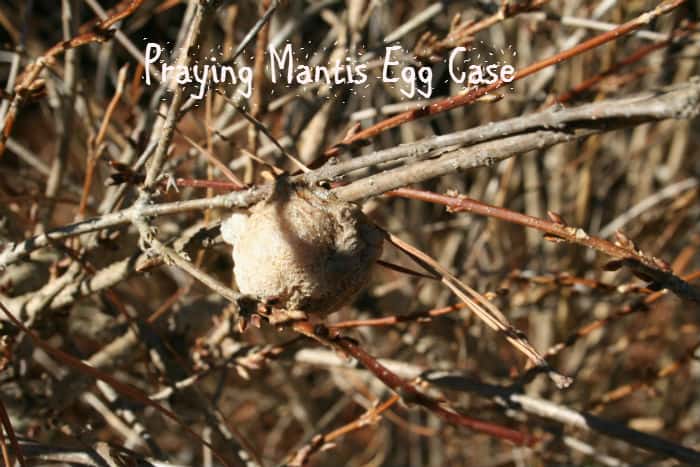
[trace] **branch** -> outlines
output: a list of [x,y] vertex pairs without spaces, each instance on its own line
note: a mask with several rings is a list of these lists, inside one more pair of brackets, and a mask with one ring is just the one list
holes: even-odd
[[99,22],[88,32],[82,33],[70,39],[59,42],[49,49],[32,63],[28,65],[23,73],[24,78],[17,86],[4,121],[2,131],[0,135],[0,158],[3,155],[7,140],[10,135],[20,108],[30,96],[36,85],[35,81],[46,66],[58,55],[73,48],[96,42],[103,42],[111,37],[111,26],[131,15],[145,0],[130,0],[125,8],[104,20]]
[[[510,83],[498,80],[494,84],[476,89],[465,94],[450,97],[426,107],[406,112],[382,121],[347,138],[337,145],[329,149],[324,153],[325,157],[337,156],[343,147],[347,147],[376,136],[385,131],[416,119],[435,115],[462,106],[472,103],[477,99],[498,89]],[[655,18],[671,11],[685,2],[685,0],[664,1],[654,9],[639,16],[614,29],[601,34],[571,48],[533,64],[516,72],[513,81],[525,78],[550,66],[555,65],[606,43],[617,39],[649,23]]]
[[[492,165],[497,162],[534,149],[540,149],[577,138],[636,124],[670,118],[691,118],[700,111],[700,78],[695,78],[688,82],[659,92],[649,92],[630,97],[606,101],[558,111],[547,110],[530,116],[520,117],[397,147],[353,159],[347,162],[332,164],[294,178],[312,184],[336,178],[342,174],[407,157],[411,163],[396,169],[385,171],[333,190],[338,197],[347,201],[357,201],[408,185],[461,170]],[[8,246],[0,254],[0,269],[16,262],[25,255],[54,241],[130,223],[134,207],[62,227]],[[246,208],[263,199],[271,188],[270,183],[244,191],[207,198],[142,206],[142,214],[149,217],[216,208]],[[415,162],[409,159],[427,155],[431,150],[487,141],[471,147],[447,151],[435,159]],[[501,138],[503,134],[512,136]]]
[[215,208],[231,209],[236,208],[246,208],[263,199],[270,188],[269,184],[258,188],[254,187],[245,191],[237,191],[210,198],[205,198],[152,205],[133,207],[51,230],[40,235],[32,237],[16,244],[9,244],[0,255],[0,269],[18,261],[24,256],[39,248],[48,246],[51,242],[131,223],[132,218],[137,212],[144,217],[152,217],[175,214],[190,211],[202,211]]
[[520,445],[532,445],[537,441],[531,435],[517,431],[479,419],[467,416],[458,412],[443,400],[438,400],[420,391],[410,382],[403,379],[382,363],[364,350],[353,340],[339,334],[331,335],[330,330],[322,325],[311,326],[307,321],[296,321],[293,326],[294,330],[323,344],[331,349],[351,356],[393,391],[400,396],[406,404],[418,404],[449,423],[454,425],[463,427]]
[[[174,74],[168,86],[169,90],[173,92],[173,97],[160,133],[158,144],[147,171],[143,189],[149,191],[153,189],[161,172],[171,142],[174,135],[175,127],[180,116],[180,108],[183,102],[183,95],[182,86],[178,85]],[[188,67],[192,58],[194,49],[199,39],[202,24],[205,14],[214,2],[208,0],[196,2],[196,7],[187,37],[178,57],[176,67]]]
[[627,266],[642,277],[672,291],[682,298],[700,303],[700,291],[673,273],[668,265],[663,260],[645,254],[637,248],[632,241],[618,231],[616,243],[591,235],[580,228],[569,226],[558,214],[550,213],[551,220],[542,219],[484,203],[460,195],[456,196],[444,195],[421,190],[401,188],[388,193],[388,195],[420,200],[445,205],[449,212],[468,212],[499,219],[538,230],[546,234],[549,241],[579,244],[601,252],[621,261],[616,263],[608,263],[607,269],[617,268],[623,265]]
[[[554,107],[535,113],[490,123],[473,128],[400,145],[396,147],[378,151],[333,164],[328,164],[305,176],[304,179],[311,183],[321,180],[331,180],[357,170],[406,159],[412,163],[431,156],[431,151],[444,150],[442,154],[432,154],[432,158],[443,155],[455,146],[462,147],[492,141],[506,140],[510,136],[521,135],[525,136],[536,131],[548,131],[559,138],[550,144],[567,141],[566,135],[571,138],[586,136],[572,134],[577,129],[586,129],[598,132],[616,129],[627,120],[629,126],[647,122],[668,119],[687,119],[696,116],[700,110],[700,78],[696,77],[688,82],[672,86],[657,91],[650,91],[620,98],[611,99],[566,109],[560,107]],[[397,188],[402,185],[396,185],[389,189]],[[486,160],[492,164],[496,160]],[[525,142],[532,143],[526,137]],[[505,154],[502,158],[511,157]]]
[[[567,426],[621,440],[646,451],[662,454],[695,465],[700,464],[700,452],[655,436],[631,429],[622,424],[586,413],[573,410],[563,405],[554,403],[544,399],[526,395],[507,387],[484,383],[456,372],[428,371],[418,366],[407,363],[383,359],[379,361],[383,368],[390,368],[395,376],[407,379],[419,378],[431,383],[438,387],[470,393],[493,400],[507,409],[534,415],[538,417],[556,421]],[[296,361],[314,365],[330,367],[348,367],[357,370],[331,351],[316,349],[305,349],[295,355]]]
[[[668,118],[692,118],[700,112],[700,78],[695,77],[688,82],[668,89],[661,93],[645,93],[641,95],[586,105],[558,112],[549,110],[530,116],[507,120],[500,125],[492,124],[418,143],[412,152],[406,147],[401,147],[401,155],[408,153],[416,157],[423,155],[430,150],[464,144],[464,140],[487,140],[487,142],[464,148],[446,150],[432,159],[409,163],[402,167],[378,173],[334,190],[338,197],[347,201],[355,201],[372,197],[397,188],[455,172],[480,167],[489,167],[501,161],[532,150],[541,150],[553,145],[604,132]],[[340,173],[396,159],[397,150],[391,153],[385,151],[354,159],[352,163],[331,165],[329,169],[321,169],[317,172],[327,177],[336,176]],[[498,139],[497,127],[507,132],[509,127],[515,135]],[[484,137],[478,139],[479,131],[484,131]],[[520,134],[527,127],[530,133]],[[527,123],[531,117],[536,124]]]

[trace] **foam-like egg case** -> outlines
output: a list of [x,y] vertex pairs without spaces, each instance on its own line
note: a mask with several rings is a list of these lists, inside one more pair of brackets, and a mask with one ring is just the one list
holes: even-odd
[[233,245],[234,273],[240,292],[287,311],[295,318],[306,313],[324,316],[347,304],[369,281],[372,266],[381,254],[384,233],[369,220],[357,205],[335,199],[330,193],[318,194],[307,188],[279,181],[270,197],[251,208],[248,216],[236,213],[223,223],[221,229],[224,240]]

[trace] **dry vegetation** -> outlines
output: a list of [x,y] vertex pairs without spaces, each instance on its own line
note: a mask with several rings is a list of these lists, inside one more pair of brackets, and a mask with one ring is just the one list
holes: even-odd
[[[700,465],[700,304],[699,107],[700,103],[698,1],[535,0],[415,1],[10,0],[0,3],[0,363],[1,465],[179,466],[380,466]],[[339,225],[319,220],[300,254],[302,283],[312,276],[326,293],[315,307],[347,302],[340,310],[309,310],[307,297],[253,296],[238,292],[230,246],[222,240],[219,225],[234,212],[242,213],[290,183],[322,209],[336,205]],[[365,63],[372,74],[380,74],[386,45],[400,44],[407,52],[396,56],[406,68],[432,67],[434,90],[430,101],[404,98],[398,86],[371,78],[365,86],[272,84],[267,67],[266,45],[288,42],[311,64]],[[210,87],[202,101],[190,97],[197,89],[167,81],[145,84],[143,64],[147,41],[174,51],[170,62],[188,66],[215,58],[251,67],[254,83],[249,100],[229,84]],[[344,231],[342,268],[352,264],[357,246],[343,222],[366,222],[347,202],[358,203],[385,236],[383,251],[361,293],[346,301],[365,274],[310,274],[307,268],[340,251],[339,239],[313,240]],[[517,79],[466,90],[449,79],[446,60],[455,46],[474,47],[514,65]],[[266,260],[257,265],[249,250],[239,252],[248,285],[256,272],[283,282],[287,268],[270,273],[277,241],[267,233],[245,239]],[[303,228],[304,208],[294,214],[294,228]]]

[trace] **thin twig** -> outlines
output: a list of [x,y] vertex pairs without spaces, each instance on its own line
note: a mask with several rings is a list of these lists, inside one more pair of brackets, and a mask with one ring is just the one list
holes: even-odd
[[43,350],[63,363],[107,384],[123,395],[144,404],[148,405],[175,422],[201,443],[209,447],[217,458],[225,465],[230,465],[226,460],[217,453],[213,446],[205,441],[185,423],[181,421],[177,415],[170,410],[150,400],[146,394],[136,387],[126,383],[121,382],[109,375],[98,370],[78,359],[68,354],[45,343],[41,338],[28,328],[6,308],[4,304],[0,301],[0,308],[8,319],[16,326],[29,336],[34,343]]
[[464,302],[468,309],[476,315],[493,330],[502,334],[514,347],[525,355],[535,365],[545,370],[559,388],[569,387],[573,380],[555,371],[530,343],[524,333],[514,327],[500,310],[490,301],[458,279],[431,257],[392,234],[388,234],[388,240],[428,271],[437,277],[454,293]]
[[[478,88],[465,94],[450,97],[421,109],[406,112],[382,121],[370,127],[360,131],[330,148],[324,153],[325,157],[337,156],[343,148],[354,145],[362,141],[372,138],[385,131],[416,119],[435,115],[473,102],[479,98],[510,83],[499,80],[493,84]],[[524,78],[550,66],[555,65],[627,34],[649,23],[655,18],[671,11],[686,2],[684,0],[663,1],[656,8],[637,17],[612,30],[599,35],[569,49],[563,51],[553,56],[535,63],[517,71],[513,78],[513,82]]]
[[15,94],[5,117],[0,135],[0,158],[3,154],[6,142],[10,135],[20,108],[26,101],[34,88],[36,79],[51,60],[61,53],[90,43],[103,41],[109,38],[111,26],[131,15],[141,4],[144,0],[129,0],[128,4],[124,9],[97,23],[91,31],[79,34],[70,39],[59,42],[49,49],[25,69],[23,74],[24,78],[15,88]]
[[663,260],[647,255],[635,248],[633,243],[620,234],[616,243],[591,235],[580,228],[569,226],[558,214],[550,213],[551,220],[542,219],[484,203],[462,196],[443,195],[421,190],[403,188],[387,193],[390,195],[410,198],[445,205],[450,212],[468,212],[490,217],[496,218],[521,225],[541,231],[549,235],[548,239],[578,244],[594,249],[619,260],[636,271],[650,276],[663,287],[667,288],[683,298],[700,303],[700,291],[674,274]]
[[[176,125],[180,117],[180,108],[183,103],[184,94],[181,86],[177,84],[174,75],[167,87],[172,93],[172,99],[165,120],[161,129],[156,149],[150,160],[143,187],[146,192],[151,191],[155,186],[162,169],[171,142],[174,135]],[[203,21],[206,13],[211,7],[213,2],[208,0],[196,3],[195,10],[186,38],[176,62],[176,67],[188,67],[192,58],[192,52],[199,40]]]

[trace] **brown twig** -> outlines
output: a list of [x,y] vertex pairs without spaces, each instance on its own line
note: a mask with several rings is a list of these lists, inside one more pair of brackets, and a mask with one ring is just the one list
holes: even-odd
[[[588,335],[592,332],[631,314],[647,310],[649,306],[665,296],[665,291],[657,291],[645,297],[643,300],[625,306],[618,311],[604,318],[598,319],[578,329],[561,342],[551,347],[546,351],[545,356],[550,357],[556,355],[564,349],[572,346],[580,339]],[[689,282],[693,281],[700,277],[700,271],[682,277],[683,280]]]
[[51,346],[45,342],[35,333],[28,328],[6,308],[4,304],[0,301],[0,308],[8,319],[16,326],[29,336],[36,345],[53,357],[65,364],[79,371],[83,374],[88,375],[107,384],[121,394],[131,399],[151,407],[179,425],[187,432],[198,441],[212,450],[217,459],[225,465],[230,465],[215,449],[212,445],[203,439],[186,424],[172,411],[150,400],[148,396],[139,389],[132,385],[121,382],[109,375],[58,349]]
[[458,279],[431,257],[392,234],[388,234],[388,240],[429,272],[433,274],[464,302],[467,308],[471,311],[493,330],[502,334],[514,347],[525,355],[531,363],[545,371],[559,388],[566,388],[572,383],[572,379],[555,371],[544,358],[529,342],[525,334],[513,326],[506,317],[493,303]]
[[0,158],[3,155],[7,140],[10,135],[20,108],[25,102],[35,88],[35,83],[39,75],[48,64],[58,55],[68,50],[95,42],[102,42],[110,38],[110,28],[116,23],[131,15],[145,0],[124,0],[121,4],[126,4],[125,8],[102,21],[97,22],[96,26],[88,32],[81,33],[70,39],[59,42],[49,49],[25,69],[23,78],[15,88],[15,93],[3,123],[3,128],[0,134]]
[[356,431],[374,423],[380,418],[381,414],[390,408],[400,400],[399,395],[393,395],[381,404],[375,407],[370,408],[357,419],[329,433],[317,435],[307,444],[300,448],[291,456],[289,461],[285,465],[291,467],[302,467],[308,464],[311,456],[316,453],[327,449],[331,447],[334,440],[343,436],[353,431]]
[[548,235],[546,239],[556,242],[561,241],[578,244],[594,249],[614,258],[620,262],[607,265],[609,269],[625,265],[637,273],[649,278],[663,287],[672,291],[682,298],[700,303],[700,291],[674,274],[667,263],[660,259],[645,254],[636,248],[632,242],[619,232],[615,243],[590,235],[582,229],[570,226],[558,214],[550,213],[551,220],[541,219],[477,201],[463,196],[442,195],[421,190],[402,188],[388,193],[389,195],[405,197],[445,205],[450,212],[468,212],[504,220],[538,230]]
[[[473,90],[461,95],[453,96],[420,109],[406,112],[384,120],[368,128],[361,130],[325,151],[324,156],[328,158],[337,156],[343,148],[354,145],[371,138],[387,130],[419,118],[431,116],[462,106],[472,103],[477,99],[510,83],[499,80],[493,84]],[[513,82],[522,79],[550,66],[558,64],[627,34],[649,23],[655,18],[671,11],[686,2],[684,0],[672,0],[663,2],[653,9],[621,25],[613,30],[601,34],[573,47],[517,71],[513,78]]]
[[128,65],[126,65],[119,70],[116,90],[106,110],[98,132],[91,145],[86,164],[86,169],[83,190],[80,202],[78,214],[78,219],[84,218],[93,177],[94,170],[95,166],[101,155],[101,148],[109,122],[121,98],[123,92],[128,70]]
[[[638,62],[651,53],[669,46],[673,43],[673,39],[666,40],[651,44],[642,47],[632,54],[618,61],[602,72],[585,80],[568,91],[558,95],[553,99],[552,104],[557,103],[565,103],[573,99],[582,93],[590,89],[605,79],[613,75],[623,68],[630,65]],[[681,37],[680,33],[677,37]]]
[[[0,399],[0,420],[5,432],[8,436],[18,463],[22,467],[27,465],[22,449],[21,449],[12,425],[10,418],[2,401]],[[4,435],[2,439],[3,443],[3,456],[8,467],[11,465],[8,461],[5,448]]]
[[656,382],[674,374],[689,364],[698,348],[700,348],[700,341],[697,341],[687,349],[681,357],[657,370],[645,380],[624,384],[607,391],[602,395],[591,402],[590,406],[595,413],[607,405],[619,401],[628,396],[644,388],[648,388]]
[[[266,87],[264,82],[265,76],[265,57],[268,44],[268,40],[270,25],[269,20],[264,22],[262,27],[257,34],[253,75],[253,94],[251,98],[251,106],[250,115],[256,121],[260,119],[266,105],[265,98],[265,94]],[[248,134],[248,151],[257,155],[259,140],[258,125],[250,124]],[[265,12],[270,8],[271,0],[262,0],[259,7],[260,13],[263,18],[265,17]]]
[[399,377],[366,352],[352,340],[341,336],[333,338],[332,343],[355,358],[368,370],[399,395],[407,403],[414,403],[422,406],[449,423],[483,433],[521,445],[533,445],[537,440],[530,435],[499,426],[489,422],[465,416],[447,407],[443,404],[419,391],[412,385]]
[[329,325],[329,328],[334,329],[350,328],[367,326],[372,327],[388,326],[400,323],[417,321],[419,322],[428,321],[435,317],[442,316],[464,308],[467,306],[463,303],[425,311],[421,311],[402,315],[386,316],[381,318],[349,320],[343,321]]

